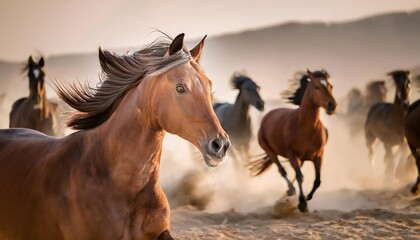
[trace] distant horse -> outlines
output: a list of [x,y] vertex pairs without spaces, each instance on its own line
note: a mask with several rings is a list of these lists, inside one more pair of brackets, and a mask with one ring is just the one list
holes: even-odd
[[260,87],[250,78],[247,76],[236,73],[232,76],[231,82],[234,89],[238,89],[239,93],[234,104],[226,103],[217,103],[212,106],[223,128],[228,134],[232,143],[232,155],[237,161],[241,160],[243,164],[244,162],[248,161],[249,148],[252,135],[252,127],[251,118],[249,114],[249,108],[251,104],[260,111],[264,111],[264,102],[259,94]]
[[386,96],[387,90],[385,86],[385,81],[370,81],[366,86],[366,92],[364,95],[359,89],[355,88],[350,90],[347,96],[348,102],[347,107],[347,111],[345,117],[346,121],[349,125],[350,135],[354,136],[364,131],[364,126],[367,116],[367,114],[370,108],[377,103],[384,102],[386,101]]
[[329,115],[333,114],[337,105],[332,93],[332,85],[328,82],[329,74],[325,71],[317,71],[313,73],[307,70],[307,84],[299,108],[295,109],[281,108],[273,110],[266,114],[262,121],[258,134],[258,140],[261,147],[267,155],[263,159],[255,160],[249,164],[252,175],[259,175],[266,171],[274,162],[277,166],[280,173],[286,181],[288,185],[287,195],[291,196],[295,193],[295,189],[290,181],[287,177],[287,173],[276,156],[280,155],[287,158],[296,172],[296,177],[299,187],[299,202],[298,207],[301,212],[308,212],[307,203],[302,188],[303,176],[300,169],[305,159],[314,162],[316,177],[313,187],[307,198],[307,200],[312,199],[314,193],[321,183],[320,176],[320,171],[324,149],[327,139],[327,133],[319,117],[320,113],[320,107],[324,108]]
[[195,60],[200,57],[204,39],[189,52],[183,44],[184,34],[180,34],[171,43],[163,38],[132,54],[121,56],[99,49],[99,57],[103,78],[98,86],[93,87],[55,82],[59,96],[72,107],[78,110],[69,120],[68,126],[80,130],[63,138],[50,137],[33,130],[25,129],[12,129],[0,130],[0,235],[10,239],[173,239],[170,233],[170,211],[166,197],[159,184],[160,160],[165,132],[175,134],[189,141],[199,148],[208,166],[215,167],[222,162],[230,144],[212,108],[210,97],[211,83]]
[[365,125],[365,136],[366,142],[369,152],[369,158],[373,166],[373,154],[372,145],[377,138],[383,142],[386,152],[384,161],[385,163],[385,170],[386,180],[392,180],[394,173],[394,162],[392,150],[392,146],[400,146],[402,156],[401,161],[407,156],[407,148],[404,139],[404,120],[409,103],[410,82],[409,75],[409,71],[398,70],[389,73],[388,75],[392,76],[396,87],[396,91],[395,98],[393,103],[378,103],[372,106],[368,113]]
[[27,75],[29,79],[29,97],[22,98],[18,100],[12,105],[12,109],[10,113],[9,128],[28,128],[43,132],[48,135],[55,135],[58,127],[55,113],[58,105],[47,100],[44,78],[45,74],[43,70],[44,64],[44,60],[42,56],[37,64],[30,55],[30,57],[24,69],[28,71]]
[[405,120],[405,136],[412,154],[415,158],[418,172],[418,176],[416,182],[411,189],[412,194],[417,194],[419,189],[420,179],[420,100],[415,101],[408,109],[407,114]]

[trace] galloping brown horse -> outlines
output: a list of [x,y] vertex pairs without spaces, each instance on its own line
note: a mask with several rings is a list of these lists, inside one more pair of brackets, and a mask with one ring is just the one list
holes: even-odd
[[295,190],[277,156],[280,155],[288,159],[295,171],[299,187],[299,202],[298,207],[301,212],[308,212],[306,197],[304,196],[302,186],[303,176],[300,169],[304,161],[308,160],[313,162],[315,167],[316,178],[312,189],[308,196],[307,200],[311,200],[314,193],[321,183],[320,176],[320,171],[324,149],[327,139],[327,133],[325,128],[319,118],[321,106],[326,109],[327,114],[333,114],[337,105],[332,93],[332,85],[328,82],[329,74],[325,71],[317,71],[313,73],[308,70],[306,78],[308,82],[305,90],[301,89],[303,96],[300,102],[300,107],[296,109],[281,108],[270,111],[263,119],[258,134],[258,140],[261,147],[267,155],[262,159],[250,163],[251,174],[260,175],[274,163],[277,165],[280,173],[286,181],[289,189],[286,193],[290,196],[294,194]]
[[412,194],[418,194],[419,187],[420,183],[420,100],[415,101],[408,109],[407,114],[405,120],[405,136],[412,154],[415,158],[418,172],[418,176],[416,182],[411,189]]
[[210,94],[211,83],[195,60],[200,57],[203,41],[189,52],[183,44],[184,34],[180,34],[171,42],[163,39],[129,55],[121,56],[99,49],[99,58],[104,78],[100,85],[94,88],[78,84],[70,85],[56,83],[59,96],[77,111],[69,121],[67,125],[80,130],[63,138],[50,137],[33,130],[25,129],[14,129],[0,130],[0,235],[10,239],[144,239],[171,239],[168,203],[159,183],[160,161],[165,131],[175,134],[191,142],[200,150],[208,167],[215,167],[221,163],[230,144],[212,108]]
[[365,125],[365,136],[366,142],[369,152],[369,158],[373,166],[373,151],[372,146],[377,138],[383,142],[386,153],[384,161],[385,163],[385,180],[388,182],[392,180],[394,176],[394,157],[392,151],[392,146],[399,146],[402,153],[400,163],[406,160],[408,150],[404,138],[404,120],[409,104],[410,82],[409,75],[409,71],[401,70],[397,70],[387,74],[392,77],[396,87],[395,99],[393,103],[378,103],[372,106],[368,113]]
[[28,71],[27,75],[29,79],[29,97],[21,98],[12,105],[12,109],[10,113],[9,128],[30,128],[44,133],[48,135],[56,135],[58,130],[57,121],[55,113],[58,105],[47,100],[44,78],[45,74],[43,70],[44,64],[44,60],[42,56],[37,64],[30,55],[25,68]]

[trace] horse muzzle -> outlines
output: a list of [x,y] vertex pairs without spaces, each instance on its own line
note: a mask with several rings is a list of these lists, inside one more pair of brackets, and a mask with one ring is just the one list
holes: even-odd
[[204,155],[203,153],[205,163],[210,167],[216,167],[224,161],[224,158],[231,145],[230,140],[226,138],[218,136],[215,138],[213,138],[209,140],[205,143],[204,150]]
[[328,102],[326,108],[325,107],[326,111],[326,112],[328,115],[332,115],[335,111],[337,104],[330,102]]
[[265,102],[261,100],[262,101],[257,101],[255,105],[256,108],[260,111],[264,111]]

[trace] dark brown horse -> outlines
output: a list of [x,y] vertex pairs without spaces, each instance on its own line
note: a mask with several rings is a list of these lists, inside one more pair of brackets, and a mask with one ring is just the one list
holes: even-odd
[[200,57],[203,41],[189,52],[183,44],[184,34],[180,34],[172,42],[162,39],[132,54],[119,56],[99,49],[99,58],[104,77],[99,86],[95,87],[57,83],[58,93],[64,101],[77,110],[68,122],[68,126],[80,130],[63,138],[50,137],[33,130],[25,129],[14,129],[0,130],[0,236],[10,239],[81,239],[99,239],[104,240],[125,239],[171,239],[168,203],[159,183],[160,161],[165,132],[175,134],[191,142],[200,150],[208,167],[215,167],[221,163],[230,144],[212,108],[210,95],[211,83],[196,61]]
[[405,120],[405,136],[412,154],[415,158],[418,172],[418,176],[416,182],[411,189],[412,194],[418,194],[420,182],[420,100],[415,101],[408,109],[407,114]]
[[250,144],[252,135],[252,124],[249,112],[250,106],[253,106],[260,111],[264,111],[264,102],[259,93],[260,87],[250,78],[242,74],[235,73],[231,80],[232,86],[239,91],[238,95],[234,104],[228,103],[217,103],[213,105],[214,110],[224,130],[228,133],[232,143],[232,147],[233,151],[231,152],[233,157],[236,161],[234,162],[243,164],[248,162]]
[[[306,200],[312,199],[314,193],[321,183],[320,176],[320,172],[324,149],[327,139],[327,133],[319,117],[320,113],[320,107],[324,108],[329,115],[333,114],[337,105],[332,93],[332,85],[328,82],[329,74],[325,71],[317,71],[313,73],[308,70],[306,80],[307,80],[306,89],[303,89],[303,96],[300,102],[300,107],[296,109],[281,108],[270,111],[263,119],[258,134],[258,140],[261,147],[267,155],[262,159],[251,162],[250,167],[251,173],[255,175],[260,175],[274,163],[277,165],[280,173],[286,181],[288,185],[287,195],[291,196],[295,193],[295,189],[288,178],[285,170],[278,159],[278,155],[288,158],[290,163],[295,171],[299,187],[299,202],[298,207],[301,212],[308,211]],[[316,177],[313,187],[307,198],[304,195],[302,187],[303,176],[300,169],[305,159],[314,162]]]
[[27,75],[29,79],[29,97],[22,98],[18,100],[12,105],[12,109],[10,113],[9,126],[11,128],[28,128],[36,130],[52,136],[56,135],[58,130],[57,121],[55,113],[58,105],[47,100],[44,78],[45,74],[43,70],[44,64],[44,60],[42,56],[37,64],[33,59],[31,55],[24,69],[28,71]]
[[377,103],[369,110],[365,125],[365,136],[366,142],[369,152],[369,158],[373,166],[373,153],[372,146],[377,137],[384,145],[386,153],[384,159],[385,165],[386,185],[394,178],[394,157],[392,151],[392,146],[399,146],[401,151],[401,161],[407,160],[406,159],[408,152],[404,138],[404,121],[407,109],[409,105],[410,82],[409,75],[409,71],[399,70],[388,73],[393,78],[396,88],[395,98],[393,103]]

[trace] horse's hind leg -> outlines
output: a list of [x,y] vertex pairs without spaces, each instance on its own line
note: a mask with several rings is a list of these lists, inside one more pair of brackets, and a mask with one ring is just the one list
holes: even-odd
[[385,180],[384,184],[387,185],[391,184],[394,178],[394,162],[392,150],[391,146],[385,145],[385,151],[386,151],[384,160],[385,166]]
[[418,149],[409,142],[408,144],[412,154],[414,157],[416,161],[417,171],[418,169],[418,175],[416,183],[415,183],[411,189],[411,192],[414,194],[418,194],[420,182],[420,153]]
[[368,149],[368,156],[370,163],[371,169],[373,169],[374,164],[373,151],[372,147],[374,142],[376,138],[374,134],[367,128],[369,127],[365,127],[365,135],[366,145]]
[[314,193],[320,185],[321,183],[320,176],[320,172],[322,161],[322,157],[316,157],[314,162],[315,172],[315,179],[312,190],[311,191],[308,195],[307,199],[308,201],[312,199]]
[[286,170],[285,170],[278,159],[277,154],[276,154],[272,152],[267,152],[267,155],[270,159],[273,162],[277,165],[279,172],[284,179],[286,180],[288,187],[287,196],[291,196],[295,194],[296,191],[291,181],[288,179]]
[[295,153],[291,152],[290,154],[289,152],[289,160],[296,173],[296,178],[298,182],[299,188],[299,200],[298,209],[302,212],[308,212],[307,204],[306,199],[303,193],[302,183],[303,181],[303,176],[301,172],[300,167],[299,161]]
[[169,230],[165,230],[165,231],[161,233],[157,239],[158,240],[175,240],[170,233]]

